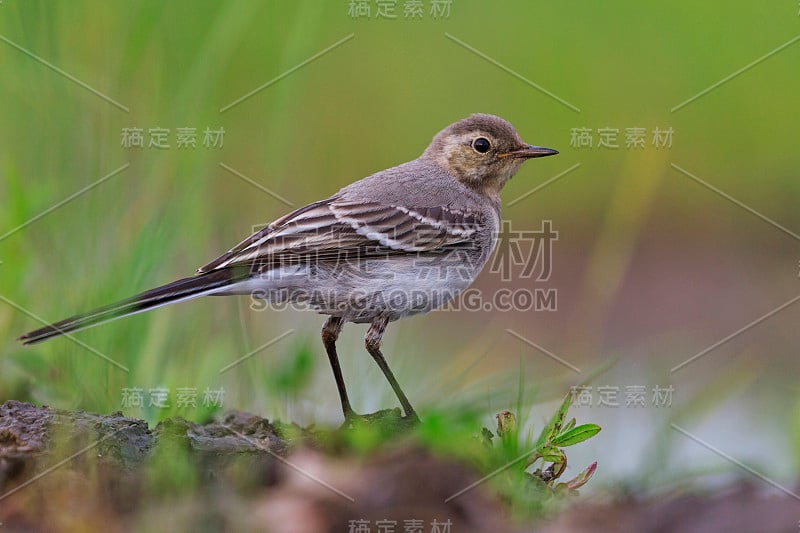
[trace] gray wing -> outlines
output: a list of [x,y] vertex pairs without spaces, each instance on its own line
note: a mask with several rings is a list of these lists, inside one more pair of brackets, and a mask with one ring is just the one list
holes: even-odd
[[251,270],[288,262],[333,260],[349,255],[364,257],[392,254],[411,254],[431,252],[471,243],[470,238],[484,226],[481,215],[456,209],[446,206],[415,208],[371,202],[359,202],[333,197],[303,207],[277,220],[240,243],[225,254],[197,270],[202,273],[221,268],[247,265]]

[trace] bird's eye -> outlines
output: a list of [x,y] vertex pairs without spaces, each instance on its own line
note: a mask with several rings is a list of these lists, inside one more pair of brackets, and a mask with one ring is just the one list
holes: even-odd
[[479,153],[484,154],[490,150],[491,144],[489,140],[483,137],[479,137],[474,139],[472,143],[472,147],[475,151]]

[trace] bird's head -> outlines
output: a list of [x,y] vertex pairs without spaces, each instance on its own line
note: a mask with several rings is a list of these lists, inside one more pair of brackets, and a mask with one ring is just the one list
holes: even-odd
[[485,194],[493,196],[497,195],[504,185],[519,169],[524,162],[530,158],[541,157],[558,154],[557,150],[530,145],[524,142],[511,124],[500,117],[487,114],[474,114],[469,117],[452,124],[437,134],[423,154],[423,158],[428,158],[446,170],[462,183]]

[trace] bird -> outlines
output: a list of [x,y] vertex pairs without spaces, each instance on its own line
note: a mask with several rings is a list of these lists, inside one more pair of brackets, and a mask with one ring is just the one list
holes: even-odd
[[455,122],[437,133],[420,157],[353,182],[331,196],[288,213],[198,269],[196,274],[146,291],[132,297],[53,323],[18,337],[25,346],[120,318],[203,296],[246,295],[273,303],[293,301],[327,316],[320,335],[333,372],[345,421],[361,418],[351,405],[335,344],[346,322],[369,324],[364,340],[366,350],[378,365],[400,402],[407,420],[420,420],[391,370],[381,350],[382,338],[388,324],[408,316],[430,312],[450,302],[472,283],[487,262],[497,242],[501,218],[500,191],[528,159],[559,154],[555,149],[527,144],[508,121],[494,115],[477,113]]

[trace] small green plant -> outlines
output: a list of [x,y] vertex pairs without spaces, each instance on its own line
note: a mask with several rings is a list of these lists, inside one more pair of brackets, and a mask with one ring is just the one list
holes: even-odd
[[[526,461],[526,470],[541,459],[543,468],[539,468],[532,473],[550,487],[557,491],[562,490],[575,491],[587,483],[597,469],[597,461],[592,463],[571,480],[564,482],[557,482],[567,466],[567,458],[564,448],[586,441],[596,435],[601,429],[600,425],[588,423],[577,426],[576,419],[572,418],[565,423],[572,400],[572,395],[568,393],[558,410],[550,421],[543,429],[535,444],[535,453]],[[547,467],[543,467],[547,463],[551,463]]]
[[[597,469],[597,461],[592,463],[573,478],[567,481],[559,481],[567,466],[567,457],[564,448],[583,442],[593,437],[602,429],[597,424],[583,424],[578,426],[575,418],[567,419],[568,411],[572,401],[572,394],[567,394],[560,407],[540,433],[532,447],[528,442],[525,448],[530,450],[518,458],[528,457],[522,470],[529,476],[541,482],[548,488],[556,492],[575,492],[589,481]],[[500,439],[502,448],[516,454],[519,448],[518,430],[515,415],[509,411],[502,411],[496,415],[497,421],[497,435]],[[491,445],[493,433],[484,427],[483,432],[484,441]],[[538,461],[542,461],[534,471],[529,471]]]

